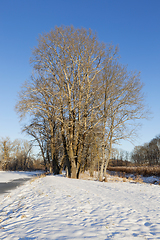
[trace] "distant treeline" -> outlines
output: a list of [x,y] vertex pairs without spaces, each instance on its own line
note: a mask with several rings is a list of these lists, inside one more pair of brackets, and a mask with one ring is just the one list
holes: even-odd
[[137,166],[145,165],[146,166],[150,166],[159,165],[160,163],[160,135],[159,135],[154,138],[148,143],[145,143],[145,144],[141,146],[137,146],[135,147],[133,152],[131,156],[131,159],[133,163]]
[[9,137],[5,137],[7,138],[2,138],[0,141],[0,169],[3,170],[10,170],[14,171],[21,170],[42,170],[44,169],[44,165],[42,160],[40,159],[42,158],[35,159],[35,158],[32,151],[32,145],[29,141],[25,140],[21,140],[17,139],[13,141],[11,141]]

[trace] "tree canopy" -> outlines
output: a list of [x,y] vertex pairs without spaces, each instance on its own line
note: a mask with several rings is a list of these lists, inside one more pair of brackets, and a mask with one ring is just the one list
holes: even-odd
[[19,94],[19,98],[16,105],[16,109],[22,120],[26,115],[30,116],[30,123],[24,126],[24,130],[34,138],[38,143],[45,163],[49,162],[51,172],[58,173],[65,167],[69,177],[78,178],[80,171],[88,167],[92,168],[96,166],[101,167],[100,178],[102,179],[107,167],[112,149],[112,145],[122,139],[129,139],[134,134],[137,123],[136,120],[146,117],[145,107],[142,89],[143,85],[140,79],[139,73],[127,71],[126,67],[121,65],[118,60],[118,49],[110,44],[105,44],[99,41],[96,35],[91,29],[87,30],[83,28],[76,29],[72,26],[64,26],[60,27],[56,27],[48,33],[40,35],[38,42],[38,46],[33,49],[32,56],[30,61],[33,68],[33,72],[30,79],[24,83]]

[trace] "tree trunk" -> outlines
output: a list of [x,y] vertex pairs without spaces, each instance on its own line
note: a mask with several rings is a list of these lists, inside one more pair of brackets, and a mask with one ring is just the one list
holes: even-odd
[[104,172],[105,180],[106,178],[106,172],[109,162],[111,154],[112,146],[113,131],[114,118],[115,117],[111,116],[111,127],[110,132],[109,145],[109,149],[108,156],[107,160],[105,164]]
[[62,139],[64,150],[65,160],[65,164],[67,168],[67,177],[71,178],[71,163],[70,163],[67,149],[66,137],[65,139],[63,124],[61,124],[61,131]]
[[68,157],[69,155],[69,160],[71,163],[71,178],[77,178],[77,174],[76,170],[77,170],[74,156],[73,151],[72,145],[70,145],[69,148]]
[[102,148],[102,160],[100,172],[99,177],[99,181],[103,181],[104,169],[105,160],[104,155],[105,147],[103,143]]

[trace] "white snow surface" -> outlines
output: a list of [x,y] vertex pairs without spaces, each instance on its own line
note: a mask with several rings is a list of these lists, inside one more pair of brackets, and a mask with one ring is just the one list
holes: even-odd
[[52,175],[47,177],[36,178],[29,181],[7,194],[0,195],[0,239],[10,239],[14,240],[27,239],[55,239],[59,240],[70,239],[130,239],[160,239],[160,186],[151,184],[127,182],[120,182],[113,181],[103,182],[84,180],[70,179],[65,177]]
[[26,171],[24,171],[0,171],[0,183],[7,182],[9,182],[16,179],[27,178],[34,177],[32,176],[40,173],[40,171],[24,172]]

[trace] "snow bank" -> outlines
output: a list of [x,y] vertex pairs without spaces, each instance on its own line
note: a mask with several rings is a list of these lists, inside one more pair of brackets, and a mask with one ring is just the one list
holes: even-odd
[[160,185],[138,184],[127,182],[102,182],[82,180],[76,180],[58,176],[48,176],[27,182],[7,195],[0,196],[0,239],[14,240],[23,239],[54,239],[58,240],[71,239],[142,239],[160,239]]

